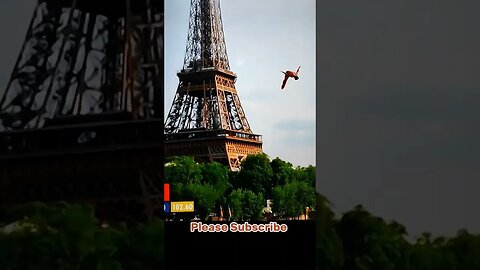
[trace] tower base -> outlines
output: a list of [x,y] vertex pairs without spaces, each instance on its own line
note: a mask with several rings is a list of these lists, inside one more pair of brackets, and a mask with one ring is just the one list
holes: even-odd
[[233,171],[239,170],[242,162],[248,155],[262,153],[262,143],[260,135],[224,130],[220,130],[208,131],[200,130],[198,131],[180,132],[176,134],[165,135],[165,157],[184,156],[190,156],[200,162],[208,162],[215,161],[228,166]]
[[5,208],[35,201],[47,202],[64,201],[70,203],[88,204],[95,207],[98,219],[125,221],[142,221],[162,213],[161,192],[161,177],[163,173],[163,145],[162,122],[158,120],[151,121],[122,121],[82,124],[33,130],[0,133],[0,207]]

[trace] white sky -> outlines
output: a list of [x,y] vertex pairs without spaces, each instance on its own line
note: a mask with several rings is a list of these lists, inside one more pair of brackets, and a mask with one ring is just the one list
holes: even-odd
[[[263,151],[272,158],[278,157],[299,166],[315,165],[315,0],[303,0],[289,1],[285,0],[231,1],[221,1],[222,15],[227,51],[231,69],[238,76],[236,86],[241,103],[253,132],[263,136]],[[187,38],[190,0],[165,1],[165,115],[169,112],[178,84],[176,73],[183,67]],[[300,80],[289,80],[285,89],[280,90],[283,77],[282,70],[294,70],[301,65]]]
[[[279,157],[296,165],[304,166],[315,165],[315,0],[298,0],[294,1],[280,0],[241,1],[224,0],[221,4],[224,29],[231,69],[238,77],[236,85],[241,102],[253,132],[263,136],[263,150],[272,158]],[[165,43],[166,54],[165,65],[165,113],[168,114],[178,83],[176,72],[182,68],[187,38],[190,0],[167,0],[165,4]],[[3,40],[0,44],[0,86],[3,92],[10,75],[28,26],[36,0],[0,0],[0,36]],[[301,65],[299,81],[289,80],[285,89],[279,90],[283,78],[282,70],[294,70]]]

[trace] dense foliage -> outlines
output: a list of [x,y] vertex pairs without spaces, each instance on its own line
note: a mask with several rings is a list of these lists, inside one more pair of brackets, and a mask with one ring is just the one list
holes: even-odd
[[460,230],[456,236],[449,239],[444,237],[432,237],[430,233],[425,233],[413,241],[408,241],[406,228],[397,222],[388,222],[381,218],[371,214],[360,205],[345,213],[338,220],[335,216],[327,199],[317,193],[317,212],[318,216],[316,229],[317,237],[317,269],[328,270],[431,270],[480,270],[480,236],[472,234],[464,230]]
[[[218,163],[198,164],[188,157],[179,157],[170,162],[166,171],[174,186],[172,196],[195,199],[198,212],[205,217],[220,206],[231,206],[232,220],[250,220],[261,219],[266,198],[273,200],[272,210],[283,217],[298,215],[308,206],[316,209],[316,251],[317,269],[328,270],[480,270],[480,236],[461,229],[455,237],[435,237],[426,232],[416,239],[408,236],[406,228],[397,222],[385,220],[372,214],[360,205],[339,216],[335,214],[329,201],[322,195],[314,193],[312,183],[315,183],[315,167],[296,167],[277,158],[270,161],[264,156],[250,156],[244,173],[230,171]],[[21,269],[70,269],[81,270],[86,269],[109,270],[164,269],[165,256],[164,239],[164,221],[154,220],[143,224],[129,225],[122,223],[106,223],[97,221],[93,207],[62,203],[49,204],[35,203],[9,210],[0,220],[0,269],[10,270]],[[256,183],[252,178],[261,180]]]
[[242,163],[241,171],[235,172],[230,172],[227,167],[215,162],[207,163],[197,163],[190,157],[175,157],[166,164],[165,171],[165,177],[172,186],[172,200],[180,201],[185,200],[194,200],[198,216],[202,219],[207,219],[211,213],[220,213],[220,209],[230,209],[231,215],[229,220],[241,221],[265,219],[266,214],[264,210],[267,206],[267,199],[272,202],[271,208],[273,212],[270,217],[284,218],[297,217],[306,212],[307,207],[313,210],[315,206],[315,166],[301,167],[295,167],[291,164],[278,158],[272,160],[265,154],[249,155]]
[[48,205],[40,203],[36,203],[14,209],[1,220],[0,229],[0,269],[10,270],[19,269],[62,269],[69,270],[96,269],[100,270],[151,269],[164,269],[164,222],[160,220],[153,220],[147,223],[129,226],[122,224],[112,224],[100,223],[95,217],[93,208],[79,205],[72,205],[61,203]]

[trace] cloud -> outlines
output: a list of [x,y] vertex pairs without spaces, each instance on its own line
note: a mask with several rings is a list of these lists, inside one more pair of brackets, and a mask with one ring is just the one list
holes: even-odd
[[298,120],[288,120],[277,122],[273,125],[274,131],[280,139],[279,145],[285,145],[290,147],[297,146],[311,146],[312,148],[309,150],[313,152],[313,148],[315,146],[315,120]]
[[241,67],[239,66],[244,66],[246,63],[245,59],[241,59],[243,58],[239,59],[235,62],[235,65]]
[[291,120],[286,120],[279,122],[275,122],[274,127],[282,130],[293,131],[291,130],[304,131],[314,131],[315,129],[315,120],[300,120],[295,119]]

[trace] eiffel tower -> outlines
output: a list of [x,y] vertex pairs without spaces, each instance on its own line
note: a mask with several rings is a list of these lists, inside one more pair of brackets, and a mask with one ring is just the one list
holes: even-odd
[[10,79],[4,91],[0,91],[0,205],[5,207],[32,201],[53,201],[84,202],[96,205],[96,212],[109,217],[135,219],[153,216],[156,205],[161,205],[155,197],[161,194],[158,190],[163,172],[163,140],[163,19],[164,5],[163,0],[38,0],[19,55]]
[[219,0],[191,0],[188,38],[183,68],[177,75],[179,79],[179,84],[169,113],[165,123],[165,145],[166,157],[179,156],[192,156],[198,161],[216,161],[228,166],[232,170],[238,170],[241,165],[241,161],[248,155],[262,152],[262,136],[253,133],[250,127],[239,99],[235,84],[237,77],[230,69],[224,37]]

